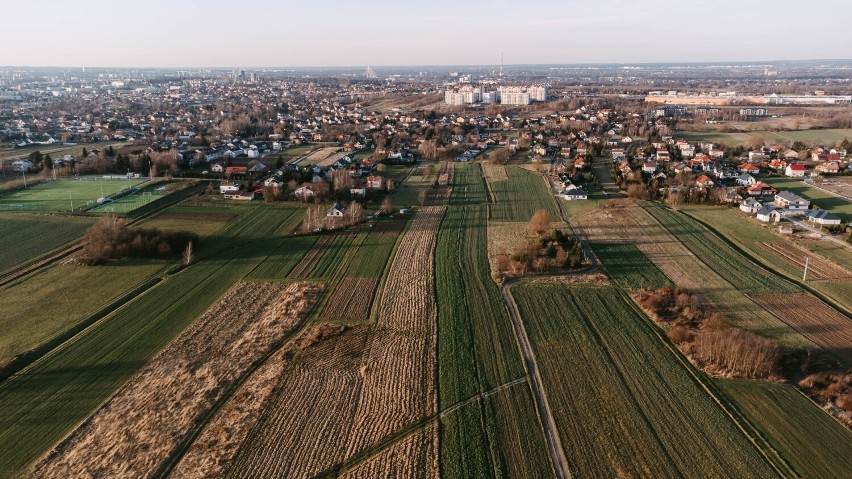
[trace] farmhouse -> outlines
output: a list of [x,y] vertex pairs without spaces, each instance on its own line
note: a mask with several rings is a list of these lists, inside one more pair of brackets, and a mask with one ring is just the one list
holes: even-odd
[[327,211],[326,216],[329,217],[343,217],[347,209],[347,207],[341,203],[336,203]]
[[804,177],[806,170],[804,165],[800,164],[791,164],[786,166],[785,175],[789,177]]
[[788,210],[807,210],[811,202],[803,198],[788,191],[784,191],[777,194],[775,198],[774,202],[777,207],[784,208]]
[[740,210],[746,213],[750,214],[754,214],[758,212],[763,206],[759,201],[753,198],[748,198],[740,203]]
[[781,211],[780,209],[770,205],[768,205],[763,207],[758,211],[756,216],[759,221],[766,222],[776,222],[780,221],[781,215]]
[[820,209],[815,209],[805,213],[805,217],[807,221],[817,224],[822,225],[838,225],[842,222],[841,218],[827,211]]
[[240,190],[240,184],[236,182],[230,181],[222,181],[219,186],[220,194],[232,193],[236,192]]

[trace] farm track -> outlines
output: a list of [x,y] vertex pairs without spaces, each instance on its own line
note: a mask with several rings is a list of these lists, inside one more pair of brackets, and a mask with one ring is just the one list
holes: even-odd
[[571,479],[572,477],[559,432],[542,381],[535,355],[532,349],[523,320],[520,315],[517,305],[511,293],[511,287],[516,281],[505,281],[501,289],[505,305],[513,324],[519,349],[524,360],[524,364],[536,404],[536,408],[545,436],[552,465],[557,479]]

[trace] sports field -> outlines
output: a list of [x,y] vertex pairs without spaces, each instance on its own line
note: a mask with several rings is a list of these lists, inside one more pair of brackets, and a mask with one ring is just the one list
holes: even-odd
[[155,184],[141,188],[137,191],[92,209],[89,211],[100,213],[128,213],[156,200],[165,196],[167,192],[164,185],[160,184]]
[[733,147],[739,145],[747,146],[754,140],[761,140],[770,145],[790,146],[794,141],[801,141],[805,143],[828,144],[841,142],[847,138],[852,139],[852,129],[815,129],[813,130],[779,131],[761,131],[739,132],[730,133],[717,131],[703,132],[695,132],[679,131],[673,136],[691,141],[708,141]]
[[105,197],[134,186],[144,183],[148,179],[107,180],[94,177],[82,179],[63,179],[40,184],[24,190],[18,190],[7,195],[0,196],[0,211],[66,211],[77,210],[82,207],[94,205],[99,198]]

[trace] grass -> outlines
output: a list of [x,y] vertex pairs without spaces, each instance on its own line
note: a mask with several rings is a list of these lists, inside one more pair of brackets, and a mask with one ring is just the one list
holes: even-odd
[[162,198],[166,193],[160,188],[164,188],[165,184],[161,183],[155,183],[141,188],[137,191],[105,204],[94,208],[89,211],[99,213],[116,213],[125,214],[142,207],[156,200]]
[[664,344],[645,318],[640,316],[620,291],[610,287],[523,284],[512,289],[527,327],[572,474],[576,477],[682,477],[686,478],[775,477],[774,472],[734,423],[695,381],[685,365]]
[[87,205],[92,206],[99,198],[111,195],[128,188],[139,185],[149,180],[146,179],[122,180],[106,180],[94,179],[90,180],[63,179],[40,184],[24,190],[19,190],[0,196],[0,210],[19,211],[66,211],[77,210]]
[[769,177],[764,180],[781,191],[789,191],[805,198],[811,200],[812,204],[831,212],[842,218],[845,223],[852,222],[852,202],[818,189],[812,187],[800,180],[791,178],[779,177]]
[[196,263],[164,280],[155,287],[61,345],[16,375],[0,383],[0,458],[0,475],[7,477],[17,475],[88,415],[100,403],[135,373],[236,282],[254,270],[287,241],[275,237],[280,228],[301,215],[302,208],[258,205],[252,212],[233,222],[220,232],[215,243],[200,252]]
[[673,284],[634,244],[591,243],[590,247],[601,262],[606,273],[613,282],[622,287],[627,289],[673,287]]
[[52,216],[42,216],[15,214],[0,214],[0,268],[0,272],[6,271],[17,265],[34,259],[73,241],[81,237],[94,220],[89,218]]
[[720,380],[716,382],[746,416],[802,477],[818,478],[847,477],[852,469],[852,433],[823,411],[815,404],[791,386],[765,382],[737,380]]
[[544,179],[539,175],[524,169],[515,167],[507,167],[508,180],[492,181],[489,185],[496,202],[491,206],[491,220],[496,221],[508,221],[513,222],[528,221],[537,210],[545,210],[549,213],[552,221],[560,217],[556,202]]
[[[449,202],[451,205],[474,204],[485,204],[490,202],[489,194],[483,177],[481,165],[478,163],[456,163],[454,166],[454,184],[452,194]],[[523,221],[529,221],[528,217]]]
[[801,292],[796,285],[762,269],[695,220],[684,214],[677,212],[655,203],[643,202],[642,206],[661,223],[690,250],[716,272],[739,290],[747,294]]
[[[386,265],[390,262],[392,253],[399,235],[398,231],[390,232],[371,231],[364,241],[360,244],[354,258],[348,266],[345,276],[350,277],[357,277],[380,278],[385,270]],[[379,220],[382,221],[400,221],[403,228],[407,219],[400,220]]]
[[732,146],[742,145],[747,146],[751,144],[753,139],[757,138],[761,139],[767,144],[790,146],[794,141],[801,141],[807,144],[813,143],[822,144],[828,144],[842,141],[847,138],[852,139],[852,129],[816,129],[812,130],[782,131],[774,132],[762,130],[738,133],[728,133],[716,131],[708,132],[692,132],[680,131],[676,132],[675,137],[685,139],[689,141],[707,141]]

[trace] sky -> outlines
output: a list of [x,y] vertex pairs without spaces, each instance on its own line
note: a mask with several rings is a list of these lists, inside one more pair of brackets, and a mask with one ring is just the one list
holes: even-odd
[[455,65],[498,65],[503,51],[506,64],[630,63],[852,59],[852,11],[847,0],[680,0],[395,0],[241,0],[146,0],[133,2],[117,0],[1,0],[0,5],[0,66],[174,67],[245,67]]

